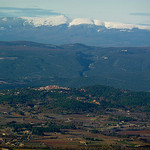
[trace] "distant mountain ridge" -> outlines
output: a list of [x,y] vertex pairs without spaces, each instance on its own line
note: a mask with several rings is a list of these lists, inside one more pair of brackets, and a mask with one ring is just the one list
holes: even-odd
[[57,46],[49,44],[44,44],[27,41],[20,41],[6,42],[2,41],[0,44],[0,89],[6,88],[10,88],[34,86],[38,86],[55,85],[71,87],[79,87],[87,85],[93,85],[98,84],[107,85],[119,88],[142,91],[150,91],[150,47],[99,47],[89,46],[82,44],[78,43],[74,44],[68,44]]
[[97,20],[78,18],[71,20],[65,16],[61,15],[59,16],[51,16],[46,18],[34,17],[16,17],[0,18],[0,40],[3,41],[21,40],[22,41],[31,41],[50,44],[57,44],[82,43],[87,45],[100,46],[107,46],[105,47],[112,46],[150,46],[150,26],[146,26],[130,24],[119,23],[111,22],[104,22]]

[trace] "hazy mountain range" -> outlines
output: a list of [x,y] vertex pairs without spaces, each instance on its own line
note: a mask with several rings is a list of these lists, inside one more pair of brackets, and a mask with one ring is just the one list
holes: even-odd
[[34,17],[16,17],[0,18],[0,40],[3,41],[22,40],[38,42],[52,44],[60,44],[81,43],[96,46],[150,46],[150,26],[146,26],[130,24],[119,23],[111,22],[103,22],[99,20],[86,19],[78,18],[71,20],[65,16],[61,15],[59,16],[51,16],[46,18]]

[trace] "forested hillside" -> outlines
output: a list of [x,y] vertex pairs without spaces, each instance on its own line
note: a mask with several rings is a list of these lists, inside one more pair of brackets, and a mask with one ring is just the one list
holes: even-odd
[[13,106],[13,107],[18,105],[18,104],[22,106],[29,106],[33,108],[34,108],[34,106],[38,104],[39,111],[43,110],[47,111],[47,110],[56,112],[60,113],[64,112],[69,113],[69,112],[74,113],[83,113],[87,112],[98,113],[107,108],[120,108],[125,110],[130,109],[133,111],[144,111],[148,112],[150,111],[149,106],[150,108],[150,93],[148,92],[133,92],[126,90],[116,89],[111,87],[103,86],[99,86],[91,86],[77,89],[73,88],[65,88],[57,86],[49,86],[38,88],[26,88],[7,90],[1,91],[0,103],[3,104],[3,103],[7,103]]
[[74,44],[62,45],[58,46],[46,44],[42,44],[31,42],[0,42],[0,89],[9,88],[35,86],[58,85],[70,87],[78,87],[98,84],[111,86],[125,89],[143,91],[149,91],[150,89],[150,47],[108,47],[110,48],[88,46],[81,44]]

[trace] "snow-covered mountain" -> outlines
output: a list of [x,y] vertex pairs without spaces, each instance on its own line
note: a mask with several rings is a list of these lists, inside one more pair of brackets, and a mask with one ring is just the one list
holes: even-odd
[[58,16],[53,16],[45,18],[35,17],[22,17],[23,20],[25,20],[24,23],[24,25],[27,23],[32,25],[36,27],[43,26],[57,26],[63,24],[67,24],[68,22],[68,18],[62,15]]
[[11,40],[29,40],[37,42],[49,43],[54,44],[82,43],[90,45],[103,46],[150,46],[150,26],[144,26],[140,25],[128,24],[112,22],[103,22],[99,20],[85,19],[81,18],[71,19],[63,15],[58,16],[51,16],[46,18],[32,17],[25,17],[11,18],[13,17],[5,18],[0,18],[0,41]]
[[[59,16],[53,16],[45,18],[35,17],[21,17],[21,18],[26,21],[23,23],[27,23],[36,26],[34,27],[45,26],[56,26],[64,24],[68,24],[69,27],[76,25],[84,25],[82,24],[90,25],[103,26],[107,28],[108,29],[114,28],[115,29],[131,29],[135,28],[142,29],[150,30],[150,26],[146,26],[131,24],[126,24],[118,22],[103,22],[99,20],[94,20],[88,19],[78,18],[71,20],[66,17],[67,16],[61,15]],[[8,19],[4,18],[3,18],[4,21]]]

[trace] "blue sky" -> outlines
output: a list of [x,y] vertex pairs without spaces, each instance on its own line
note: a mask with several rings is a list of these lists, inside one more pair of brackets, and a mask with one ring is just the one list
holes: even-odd
[[58,15],[63,14],[71,18],[81,18],[98,19],[102,21],[106,21],[119,22],[135,24],[141,24],[150,25],[150,0],[0,0],[0,15],[1,17],[12,16],[40,16],[45,17],[51,15]]

